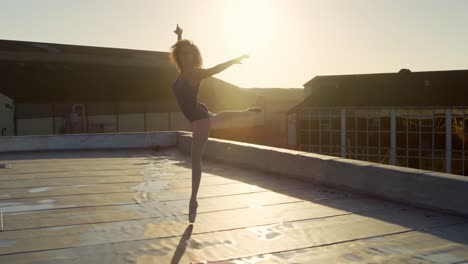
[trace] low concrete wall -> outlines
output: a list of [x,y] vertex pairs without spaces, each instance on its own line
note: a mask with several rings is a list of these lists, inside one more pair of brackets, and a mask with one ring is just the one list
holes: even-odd
[[[346,159],[298,151],[218,139],[210,138],[205,149],[204,157],[237,165],[269,172],[279,175],[310,181],[329,186],[351,190],[381,198],[410,204],[422,207],[468,215],[468,177],[454,175],[380,164],[362,161]],[[187,132],[178,132],[178,147],[181,152],[190,154],[191,133]]]
[[83,134],[49,135],[0,137],[0,152],[25,151],[63,150],[78,149],[112,149],[133,148],[166,147],[175,147],[177,144],[177,135],[176,131],[160,131],[156,132],[117,133]]

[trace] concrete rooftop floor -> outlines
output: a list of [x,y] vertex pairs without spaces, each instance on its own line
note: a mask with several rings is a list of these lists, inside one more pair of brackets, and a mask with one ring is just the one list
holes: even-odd
[[190,159],[174,149],[158,151],[148,150],[119,150],[0,153],[0,163],[11,162],[12,168],[0,170],[0,209],[3,213],[4,230],[0,234],[0,263],[187,263],[204,259],[212,263],[468,263],[468,218],[393,203],[347,192],[335,190],[262,172],[240,168],[227,164],[205,160],[201,186],[199,193],[199,208],[196,221],[192,226],[188,222],[188,203],[191,187]]

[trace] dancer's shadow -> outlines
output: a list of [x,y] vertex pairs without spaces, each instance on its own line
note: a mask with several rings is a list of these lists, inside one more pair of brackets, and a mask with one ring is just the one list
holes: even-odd
[[187,247],[187,242],[190,238],[192,234],[193,229],[193,225],[191,224],[189,224],[185,230],[178,244],[177,248],[171,261],[171,264],[178,264],[180,260],[184,254]]

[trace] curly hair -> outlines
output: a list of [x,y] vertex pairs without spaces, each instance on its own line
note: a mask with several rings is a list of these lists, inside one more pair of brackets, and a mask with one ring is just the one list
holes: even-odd
[[193,67],[196,68],[201,68],[203,63],[202,57],[200,52],[197,46],[191,41],[187,39],[181,39],[171,46],[171,51],[169,55],[170,62],[176,65],[179,72],[182,72],[182,66],[179,54],[183,46],[188,46],[192,49],[193,53]]

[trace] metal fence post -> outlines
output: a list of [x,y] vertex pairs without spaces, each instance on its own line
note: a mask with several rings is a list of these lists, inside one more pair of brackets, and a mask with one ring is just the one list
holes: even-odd
[[344,108],[342,109],[341,110],[341,157],[346,158],[346,152],[347,154],[346,145],[346,109]]
[[390,111],[391,123],[391,140],[390,159],[390,164],[392,165],[396,165],[396,111],[395,109],[391,109]]
[[446,136],[445,157],[446,169],[446,173],[451,173],[452,150],[452,109],[446,109]]

